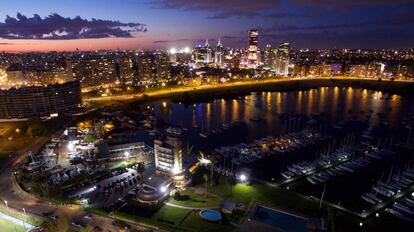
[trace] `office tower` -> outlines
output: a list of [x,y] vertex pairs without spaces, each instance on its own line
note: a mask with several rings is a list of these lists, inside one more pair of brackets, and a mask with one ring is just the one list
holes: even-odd
[[212,50],[208,42],[208,40],[207,38],[204,48],[205,48],[204,53],[205,51],[204,62],[204,63],[208,63],[207,64],[212,62]]
[[196,45],[196,46],[193,50],[193,55],[194,57],[193,59],[197,65],[198,64],[204,63],[205,57],[205,48],[201,45]]
[[223,45],[222,45],[219,37],[218,43],[216,47],[215,55],[215,59],[214,60],[216,64],[222,64],[223,49]]
[[263,63],[265,68],[273,70],[275,69],[276,57],[276,53],[275,49],[271,47],[272,46],[268,44],[265,48],[263,54]]
[[258,30],[256,29],[252,29],[248,31],[248,38],[249,42],[248,51],[248,67],[250,68],[254,68],[257,66],[258,60]]
[[285,42],[285,43],[280,44],[278,50],[276,62],[276,74],[279,75],[288,75],[289,73],[289,59],[290,47],[290,43]]

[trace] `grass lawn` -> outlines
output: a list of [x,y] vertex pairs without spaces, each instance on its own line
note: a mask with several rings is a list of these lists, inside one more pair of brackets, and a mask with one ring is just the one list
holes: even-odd
[[0,218],[0,227],[2,232],[23,232],[25,231],[23,227],[19,225],[14,224],[11,222],[7,220]]
[[175,200],[172,196],[169,201],[169,202],[173,204],[190,207],[194,207],[198,208],[205,207],[209,207],[220,206],[221,201],[222,200],[214,196],[208,195],[205,199],[204,194],[202,195],[195,193],[195,189],[188,189],[184,191],[180,191],[181,197],[189,197],[189,199],[187,200]]
[[[31,224],[35,226],[38,226],[42,224],[43,222],[44,221],[39,218],[31,216],[28,214],[26,215],[22,212],[18,212],[14,210],[5,208],[4,204],[2,205],[0,205],[0,212],[1,212],[15,218],[22,220]],[[2,231],[2,230],[1,223],[0,224],[0,231]]]
[[236,229],[236,228],[232,226],[227,224],[228,225],[217,223],[209,222],[204,220],[199,217],[198,212],[199,211],[191,211],[191,212],[187,217],[182,223],[180,227],[180,229],[182,229],[192,231],[201,231],[205,232],[216,231],[224,231],[228,232],[237,230]]
[[252,203],[256,201],[266,203],[276,207],[292,211],[299,212],[308,216],[317,217],[319,211],[315,202],[304,198],[296,194],[277,188],[256,183],[251,185],[241,184],[236,184],[231,188],[224,177],[219,178],[219,184],[212,187],[208,186],[208,191],[235,203],[243,203],[248,207]]
[[140,208],[136,204],[137,209],[132,207],[128,209],[122,209],[114,213],[114,217],[121,220],[127,221],[134,221],[145,224],[150,225],[156,226],[169,231],[230,231],[234,230],[234,226],[215,223],[209,222],[204,220],[198,216],[198,210],[193,211],[193,210],[177,208],[167,205],[161,206],[158,210],[148,213],[151,209]]

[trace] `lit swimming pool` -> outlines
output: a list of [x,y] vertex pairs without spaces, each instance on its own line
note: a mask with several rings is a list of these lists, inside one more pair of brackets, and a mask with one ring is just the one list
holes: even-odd
[[220,212],[212,210],[201,210],[199,214],[201,218],[202,218],[209,221],[216,222],[220,221],[221,220],[221,216]]
[[296,232],[306,232],[307,228],[308,220],[305,218],[300,217],[287,213],[275,210],[265,207],[258,205],[254,214],[253,219],[259,222],[272,226],[282,229],[283,231]]

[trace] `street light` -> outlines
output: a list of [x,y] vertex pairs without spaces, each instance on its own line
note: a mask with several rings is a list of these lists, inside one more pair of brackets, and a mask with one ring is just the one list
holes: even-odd
[[69,142],[67,146],[67,148],[69,151],[73,151],[74,149],[74,144],[71,142]]
[[125,151],[124,154],[124,156],[128,159],[130,155],[130,152],[129,151]]
[[360,222],[359,225],[361,228],[363,226],[363,222]]
[[166,186],[162,186],[160,189],[161,193],[165,193],[167,191],[167,187]]
[[239,179],[241,182],[245,182],[247,180],[247,176],[245,174],[241,174],[239,175]]

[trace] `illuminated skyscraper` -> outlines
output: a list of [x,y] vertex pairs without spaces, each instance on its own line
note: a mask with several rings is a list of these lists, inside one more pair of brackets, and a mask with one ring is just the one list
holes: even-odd
[[266,46],[262,55],[263,55],[263,59],[262,60],[265,68],[272,70],[276,69],[275,68],[276,58],[276,50],[273,48],[272,48],[270,44],[266,45]]
[[215,62],[216,64],[220,64],[222,63],[223,49],[223,45],[222,45],[219,37],[218,43],[216,47],[215,56]]
[[248,49],[248,65],[250,68],[254,68],[257,66],[258,60],[258,30],[256,29],[252,29],[248,31],[249,46]]
[[289,59],[290,47],[290,43],[285,43],[287,42],[280,44],[279,47],[276,62],[276,74],[281,75],[288,75],[289,71]]
[[208,40],[207,38],[205,45],[205,55],[204,59],[205,57],[204,63],[211,63],[212,61],[212,50],[208,42]]

